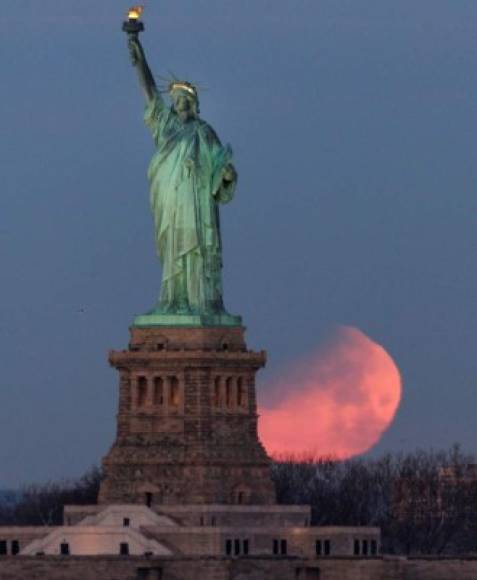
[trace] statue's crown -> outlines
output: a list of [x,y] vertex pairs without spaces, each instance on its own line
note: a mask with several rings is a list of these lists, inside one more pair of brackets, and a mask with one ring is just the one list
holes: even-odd
[[182,90],[187,92],[193,96],[197,99],[198,97],[198,92],[196,87],[192,84],[186,81],[172,81],[169,86],[169,92],[173,92],[175,90]]

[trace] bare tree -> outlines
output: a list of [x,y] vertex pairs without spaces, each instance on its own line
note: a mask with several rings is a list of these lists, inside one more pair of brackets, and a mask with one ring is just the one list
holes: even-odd
[[389,454],[379,459],[355,459],[341,462],[333,459],[281,460],[274,465],[273,475],[277,488],[279,502],[309,504],[312,508],[312,523],[316,525],[372,525],[381,527],[383,536],[383,547],[385,552],[410,554],[455,553],[475,550],[477,542],[474,538],[477,530],[477,467],[472,456],[463,454],[459,447],[455,446],[447,452],[419,451],[406,454]]
[[98,467],[93,467],[79,479],[74,481],[65,481],[57,483],[51,482],[41,485],[34,484],[26,486],[19,492],[19,498],[17,502],[11,503],[3,508],[0,505],[0,525],[33,525],[46,526],[61,525],[63,520],[63,505],[84,505],[96,503],[101,479],[101,472]]

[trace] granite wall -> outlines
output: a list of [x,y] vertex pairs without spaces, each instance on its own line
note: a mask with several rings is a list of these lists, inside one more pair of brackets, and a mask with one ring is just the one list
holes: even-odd
[[242,559],[192,558],[151,559],[127,557],[104,557],[90,558],[68,557],[39,557],[35,558],[15,557],[0,558],[0,580],[184,580],[404,580],[477,580],[477,558],[447,559],[423,559],[388,558],[378,559],[350,559],[302,560],[290,558],[246,558]]

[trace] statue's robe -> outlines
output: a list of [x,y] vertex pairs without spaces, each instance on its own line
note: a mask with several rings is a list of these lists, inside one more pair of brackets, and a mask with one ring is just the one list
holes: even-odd
[[159,307],[162,312],[180,313],[184,310],[199,314],[223,312],[221,269],[221,240],[218,203],[228,203],[233,197],[236,182],[223,182],[223,170],[231,162],[232,154],[230,147],[223,147],[213,129],[201,119],[192,119],[185,122],[181,121],[174,110],[166,106],[157,92],[145,110],[145,123],[151,130],[157,149],[149,166],[150,196],[151,206],[155,222],[156,247],[162,266],[163,274]]

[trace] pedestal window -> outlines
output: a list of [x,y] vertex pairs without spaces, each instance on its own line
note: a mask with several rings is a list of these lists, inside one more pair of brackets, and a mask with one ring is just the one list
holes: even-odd
[[162,406],[164,403],[164,380],[160,377],[155,377],[154,382],[154,405],[158,406]]
[[179,380],[174,376],[169,377],[169,406],[173,408],[178,408],[180,404],[180,389]]
[[245,407],[246,405],[246,395],[243,378],[239,377],[237,380],[237,406],[241,408]]
[[219,408],[221,404],[221,378],[217,375],[214,380],[214,407]]
[[226,380],[226,407],[230,409],[233,405],[233,378],[229,376]]
[[146,405],[147,397],[147,379],[144,375],[137,378],[137,397],[136,399],[137,407],[143,407]]

